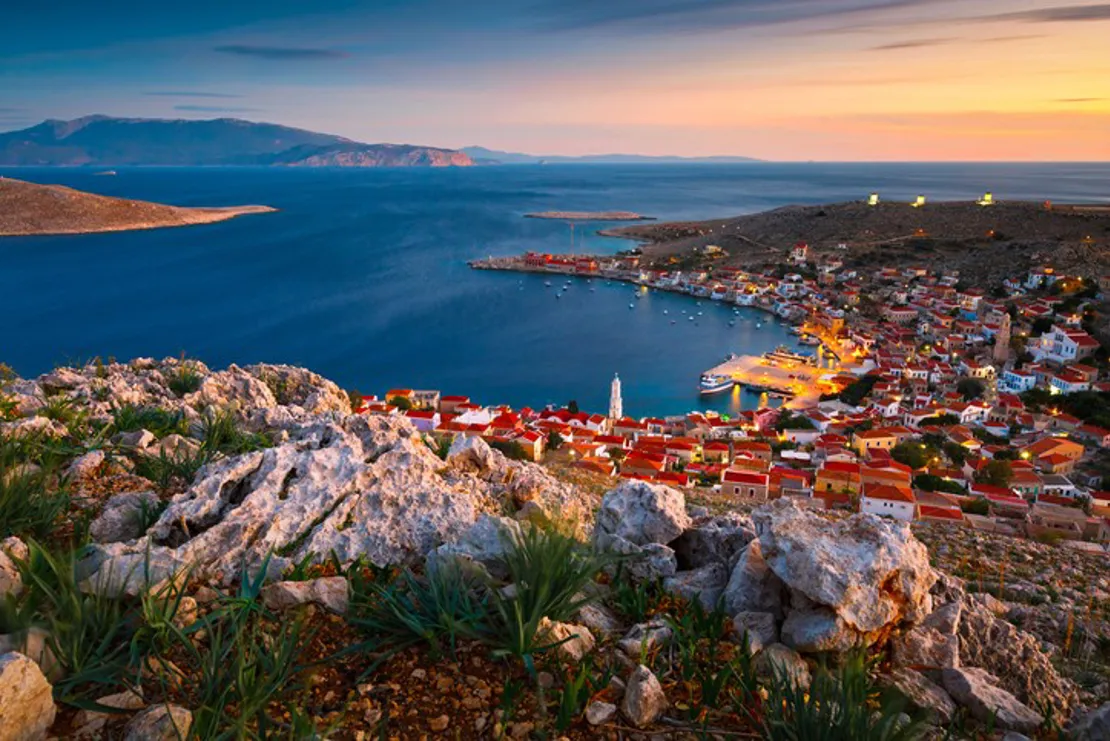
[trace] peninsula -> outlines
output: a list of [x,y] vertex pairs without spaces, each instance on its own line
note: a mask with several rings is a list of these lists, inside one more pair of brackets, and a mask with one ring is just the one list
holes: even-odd
[[548,211],[544,212],[525,214],[525,218],[577,221],[639,221],[654,220],[654,217],[645,216],[634,212],[624,211],[601,211],[597,212],[577,211]]
[[254,205],[223,207],[182,207],[97,195],[57,185],[43,185],[0,176],[0,236],[58,235],[124,231],[194,225],[217,222],[248,214],[272,212],[276,210],[268,206]]

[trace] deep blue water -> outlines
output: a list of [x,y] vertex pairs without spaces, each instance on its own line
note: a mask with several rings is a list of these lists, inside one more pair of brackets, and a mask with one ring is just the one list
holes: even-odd
[[[730,352],[760,352],[788,339],[783,329],[752,311],[730,328],[731,310],[679,296],[655,293],[635,304],[631,286],[579,281],[558,301],[541,277],[470,271],[465,260],[479,256],[570,249],[570,234],[566,224],[521,218],[531,211],[629,209],[668,220],[729,216],[789,204],[857,199],[876,189],[886,198],[973,198],[991,189],[998,198],[1110,201],[1110,165],[748,164],[639,166],[539,166],[434,170],[121,169],[116,177],[97,177],[89,170],[0,168],[0,174],[113,195],[185,205],[268,204],[281,212],[195,227],[118,234],[0,239],[0,358],[25,376],[44,372],[56,364],[100,355],[122,358],[189,354],[219,368],[229,363],[282,362],[308,366],[347,387],[379,393],[396,386],[439,389],[485,402],[532,406],[575,399],[586,409],[605,411],[610,377],[618,371],[624,382],[626,411],[635,415],[680,413],[704,406],[694,390],[699,373]],[[631,245],[580,231],[577,250],[611,253]],[[721,410],[755,401],[724,396],[710,403]],[[704,311],[695,326],[680,311]]]

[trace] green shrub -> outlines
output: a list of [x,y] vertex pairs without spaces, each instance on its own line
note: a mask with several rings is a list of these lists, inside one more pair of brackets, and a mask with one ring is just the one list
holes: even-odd
[[34,438],[0,438],[0,539],[13,535],[43,539],[52,535],[57,518],[68,509],[70,500],[65,481],[59,478],[56,465],[49,461],[42,465],[35,461]]
[[203,377],[196,365],[188,361],[182,360],[173,371],[169,372],[166,377],[167,387],[179,398],[198,390],[203,382]]
[[351,597],[350,622],[368,634],[372,644],[388,649],[399,650],[425,642],[434,654],[438,654],[445,640],[454,656],[457,638],[478,635],[489,617],[489,605],[482,586],[463,572],[455,562],[449,561],[420,578],[407,570],[392,582],[366,581],[351,581]]
[[900,721],[903,702],[896,700],[880,704],[880,694],[872,684],[863,654],[848,656],[836,675],[824,669],[818,671],[808,689],[795,683],[790,677],[777,670],[766,688],[767,694],[758,723],[761,736],[768,741],[912,741],[923,737],[926,726],[917,720],[904,725]]
[[173,412],[157,407],[149,407],[126,404],[112,409],[113,420],[110,428],[115,432],[129,432],[144,429],[161,438],[172,434],[187,435],[189,430],[184,415],[179,412]]

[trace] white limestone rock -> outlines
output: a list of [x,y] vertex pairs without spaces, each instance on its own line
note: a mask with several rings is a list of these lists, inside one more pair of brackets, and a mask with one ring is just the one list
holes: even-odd
[[314,603],[322,606],[334,613],[342,615],[347,612],[349,601],[349,591],[347,579],[341,576],[315,578],[304,581],[282,581],[269,584],[262,589],[261,596],[264,604],[271,610],[280,611],[308,603]]
[[993,722],[996,728],[1021,732],[1030,732],[1038,728],[1044,721],[1043,717],[1022,703],[1010,693],[998,686],[998,680],[982,668],[946,668],[942,674],[944,687],[955,701],[969,710],[973,717],[984,723]]
[[954,634],[945,634],[933,628],[923,625],[919,625],[892,640],[892,662],[895,667],[921,667],[933,669],[955,668],[960,666],[959,647],[959,638]]
[[879,683],[893,688],[903,696],[912,708],[926,715],[931,723],[947,727],[956,713],[956,705],[946,691],[928,679],[918,671],[906,668],[894,669],[890,674],[880,675],[878,679]]
[[596,726],[603,725],[610,722],[616,717],[617,711],[617,705],[597,700],[590,703],[586,708],[585,715],[587,722],[592,726]]
[[508,577],[508,570],[505,560],[509,548],[515,543],[519,543],[522,535],[520,522],[506,518],[483,514],[455,541],[443,544],[428,554],[426,561],[426,570],[434,570],[441,565],[452,562],[467,564],[477,564],[489,575],[499,579]]
[[715,562],[711,562],[699,568],[688,571],[680,571],[670,577],[664,579],[663,586],[666,591],[681,597],[689,601],[698,600],[704,608],[711,610],[716,606],[729,579],[729,572],[723,564]]
[[176,741],[187,738],[192,725],[192,713],[181,706],[170,704],[158,704],[150,707],[134,716],[126,727],[125,741]]
[[625,692],[621,702],[621,711],[636,728],[644,728],[654,723],[668,707],[668,702],[661,685],[656,677],[647,666],[640,665],[633,671],[628,680]]
[[925,548],[914,536],[906,524],[887,521],[871,515],[858,514],[843,520],[830,522],[809,511],[801,509],[791,499],[780,499],[753,512],[763,557],[768,567],[783,583],[815,604],[831,609],[847,628],[859,634],[861,643],[869,643],[896,624],[918,622],[931,612],[932,602],[929,590],[936,579]]
[[732,622],[733,629],[738,641],[742,640],[747,637],[749,652],[754,655],[760,652],[763,648],[780,640],[779,630],[774,614],[767,612],[741,611],[734,615]]
[[730,512],[717,516],[696,518],[688,529],[670,544],[675,552],[680,568],[687,570],[697,569],[715,563],[731,569],[740,553],[755,537],[754,524],[749,516],[734,512]]
[[0,737],[6,741],[41,741],[47,738],[47,733],[55,718],[56,710],[52,695],[52,687],[36,663],[20,653],[12,652],[0,655]]
[[690,520],[685,510],[685,499],[682,493],[669,487],[629,479],[604,495],[596,518],[595,535],[615,536],[638,546],[653,544],[667,545],[682,534],[690,525]]
[[649,652],[670,640],[673,634],[672,628],[663,620],[655,620],[638,624],[632,627],[625,637],[618,642],[620,649],[631,658],[638,658],[645,652]]
[[795,687],[809,688],[812,679],[809,668],[802,656],[795,650],[781,643],[776,643],[766,646],[756,657],[755,667],[758,676],[768,679],[776,677],[789,680]]
[[545,644],[559,644],[554,650],[556,654],[565,661],[576,664],[580,662],[595,646],[595,640],[589,629],[581,625],[552,621],[545,617],[540,622],[537,631]]
[[94,542],[101,544],[131,541],[143,536],[143,527],[158,511],[161,503],[157,495],[151,491],[117,493],[109,498],[99,516],[90,524],[89,533]]
[[763,557],[760,541],[754,539],[743,550],[731,573],[723,594],[725,611],[732,615],[747,611],[772,613],[777,619],[783,615],[783,583],[769,567]]

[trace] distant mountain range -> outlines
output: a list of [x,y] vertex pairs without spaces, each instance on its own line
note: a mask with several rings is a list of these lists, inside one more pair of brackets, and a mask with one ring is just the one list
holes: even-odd
[[549,155],[535,155],[500,151],[478,146],[467,146],[460,150],[471,158],[475,164],[489,165],[496,164],[508,165],[529,164],[655,164],[700,163],[718,164],[758,162],[758,159],[739,156],[717,156],[697,157],[657,156],[626,154],[611,154],[576,156]]
[[474,164],[466,154],[453,150],[422,146],[360,143],[342,137],[278,125],[227,118],[211,120],[117,118],[96,115],[67,121],[49,120],[30,128],[0,134],[0,165],[34,166],[201,165],[262,165],[342,167],[469,166]]

